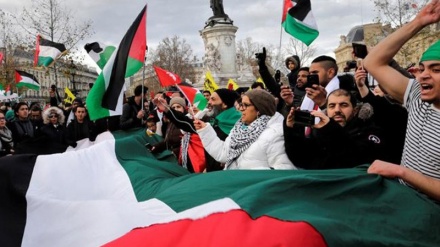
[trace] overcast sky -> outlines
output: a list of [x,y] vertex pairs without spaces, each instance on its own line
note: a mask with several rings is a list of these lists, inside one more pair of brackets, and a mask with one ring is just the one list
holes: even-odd
[[[109,44],[118,45],[123,36],[144,5],[148,3],[147,18],[147,43],[149,47],[156,48],[157,44],[164,38],[176,35],[185,39],[192,47],[195,55],[202,56],[204,48],[202,39],[198,31],[203,29],[205,21],[213,15],[209,0],[153,0],[149,1],[141,0],[64,0],[64,4],[74,13],[78,21],[89,19],[93,20],[93,27],[95,34],[87,40],[80,43],[82,47],[87,42],[99,41]],[[320,32],[319,36],[314,42],[318,49],[316,55],[326,54],[334,56],[333,50],[338,47],[340,35],[346,35],[353,26],[372,22],[375,15],[372,0],[311,0],[313,12]],[[254,41],[265,44],[279,45],[280,36],[281,18],[283,0],[223,0],[224,10],[234,22],[235,26],[239,28],[236,34],[236,42],[251,36]],[[0,8],[6,11],[18,13],[23,7],[30,4],[31,0],[0,0]],[[282,31],[282,45],[287,44],[290,35]]]

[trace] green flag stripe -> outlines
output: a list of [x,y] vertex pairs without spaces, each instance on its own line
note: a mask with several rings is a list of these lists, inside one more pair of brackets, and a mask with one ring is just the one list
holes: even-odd
[[126,78],[131,76],[138,72],[141,67],[142,69],[143,64],[142,61],[140,61],[130,57],[128,57],[127,64],[127,66],[125,76]]
[[108,46],[104,48],[104,51],[99,54],[99,60],[97,62],[97,66],[98,64],[99,68],[103,69],[105,65],[110,58],[112,54],[116,49],[116,47],[112,46]]
[[[352,169],[324,170],[311,171],[307,170],[259,171],[245,170],[223,171],[201,174],[190,174],[183,168],[172,162],[160,161],[150,162],[154,154],[149,153],[141,144],[148,142],[153,144],[158,140],[153,137],[137,136],[135,146],[127,137],[115,135],[117,158],[126,171],[132,184],[136,197],[140,202],[155,198],[165,203],[178,213],[199,205],[223,198],[230,198],[254,218],[266,215],[283,220],[308,222],[316,228],[324,237],[329,246],[352,246],[354,242],[359,246],[389,246],[397,243],[402,246],[410,246],[413,239],[409,236],[402,236],[401,232],[408,232],[408,226],[415,230],[424,228],[421,224],[437,226],[436,217],[423,212],[435,212],[440,215],[440,207],[428,199],[422,197],[415,191],[392,180],[384,179],[377,175],[366,174],[366,166]],[[440,240],[440,235],[430,234],[423,240],[431,243]],[[423,233],[416,233],[423,237]],[[215,187],[209,186],[214,183]]]
[[22,87],[26,87],[30,89],[37,90],[41,89],[40,88],[40,86],[32,83],[28,83],[22,82],[20,84],[19,82],[16,86],[19,88]]
[[106,89],[105,81],[103,73],[100,73],[98,77],[93,86],[93,87],[88,95],[86,100],[88,112],[90,116],[91,120],[94,120],[110,116],[110,113],[108,109],[104,108],[98,103],[102,101],[102,100],[104,93]]
[[286,19],[286,20],[282,25],[286,31],[286,32],[290,34],[307,45],[309,45],[316,39],[319,34],[318,30],[312,28],[297,20],[291,16],[287,14]]
[[198,93],[200,92],[196,93],[194,101],[194,104],[197,104],[197,108],[200,110],[204,110],[206,108],[207,104],[206,98],[200,93]]
[[38,59],[38,66],[44,66],[46,67],[50,65],[54,60],[54,58],[50,57],[45,57],[39,56]]

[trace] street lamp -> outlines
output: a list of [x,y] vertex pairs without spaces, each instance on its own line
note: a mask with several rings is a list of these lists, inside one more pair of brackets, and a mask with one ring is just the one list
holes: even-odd
[[76,67],[73,60],[71,60],[70,69],[70,74],[72,77],[72,78],[71,82],[73,87],[73,92],[72,92],[76,97],[77,92],[75,82]]

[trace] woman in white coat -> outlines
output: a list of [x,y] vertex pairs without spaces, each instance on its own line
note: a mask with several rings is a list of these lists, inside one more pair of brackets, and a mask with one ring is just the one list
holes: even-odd
[[239,105],[239,109],[242,113],[242,117],[237,122],[225,141],[221,141],[210,124],[199,120],[195,120],[194,124],[206,151],[215,159],[219,162],[225,163],[225,170],[232,169],[296,169],[286,155],[285,150],[283,132],[283,116],[276,111],[276,105],[275,98],[268,91],[254,89],[245,93],[242,97],[242,101]]

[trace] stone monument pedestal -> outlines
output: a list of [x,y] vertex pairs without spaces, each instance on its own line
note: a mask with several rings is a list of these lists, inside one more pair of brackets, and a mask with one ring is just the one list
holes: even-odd
[[221,87],[225,87],[229,79],[237,80],[239,77],[236,66],[236,49],[235,34],[239,27],[234,26],[229,18],[217,17],[211,17],[206,23],[205,28],[199,32],[204,41],[205,49],[204,63],[206,71],[210,71],[216,83]]

